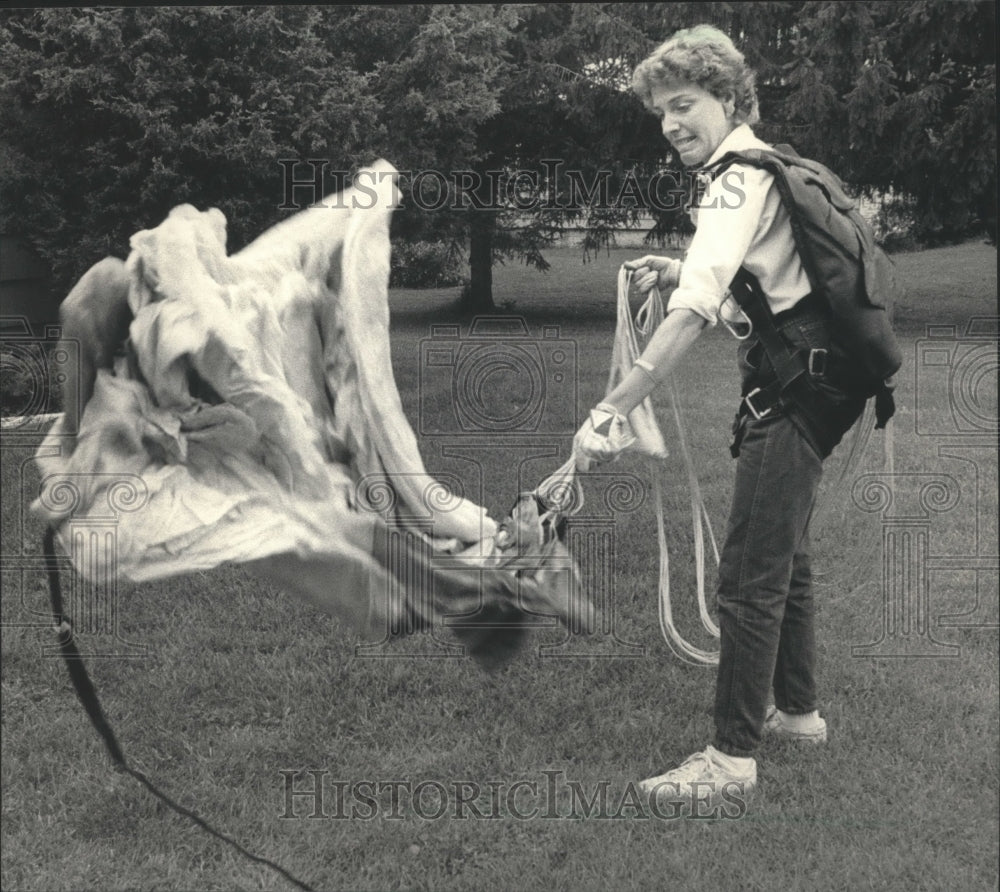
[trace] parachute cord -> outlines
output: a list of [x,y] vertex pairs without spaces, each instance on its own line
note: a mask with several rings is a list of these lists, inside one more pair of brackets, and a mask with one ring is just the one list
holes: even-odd
[[660,626],[664,640],[672,652],[683,662],[695,665],[718,665],[719,652],[705,650],[687,641],[681,634],[674,622],[669,582],[670,574],[669,548],[667,542],[662,491],[666,487],[660,470],[654,489],[660,562],[659,573],[660,580],[658,601]]
[[[670,589],[670,559],[665,520],[664,493],[668,484],[662,461],[650,460],[659,547],[658,610],[662,635],[668,647],[683,662],[698,665],[717,665],[719,652],[701,648],[687,641],[680,632],[674,620]],[[715,639],[721,632],[709,613],[705,581],[705,537],[706,531],[716,566],[719,562],[719,550],[703,498],[689,447],[676,383],[671,376],[668,383],[679,448],[686,468],[691,496],[691,512],[694,539],[697,598],[700,617],[704,629]],[[623,365],[630,366],[641,353],[639,335],[647,341],[665,317],[660,290],[653,288],[633,319],[628,299],[633,273],[623,266],[618,273],[617,328],[608,391],[614,386],[616,373]],[[541,516],[547,520],[577,514],[583,505],[583,491],[577,475],[576,459],[573,455],[567,462],[539,484],[534,493],[547,511]],[[663,441],[662,433],[650,407],[649,420],[652,434]]]
[[535,488],[534,494],[546,509],[541,518],[545,520],[571,516],[578,514],[584,504],[584,496],[582,486],[576,475],[576,459],[574,455]]
[[704,628],[714,637],[719,637],[719,629],[709,613],[706,597],[705,572],[705,532],[707,532],[711,545],[716,566],[720,560],[718,547],[706,508],[704,504],[696,471],[686,440],[685,429],[679,402],[679,394],[674,378],[670,377],[669,384],[673,412],[678,434],[678,442],[688,476],[695,550],[695,564],[697,595],[700,616]]
[[[688,444],[676,381],[671,375],[667,381],[677,434],[677,441],[685,466],[689,482],[695,554],[695,570],[698,606],[702,626],[712,636],[718,639],[720,632],[709,612],[706,595],[705,576],[705,533],[707,529],[716,566],[719,562],[719,553]],[[664,497],[667,484],[661,463],[654,461],[653,486],[660,556],[658,594],[659,619],[664,640],[676,657],[688,663],[714,666],[718,661],[718,652],[706,650],[690,643],[682,636],[674,621],[670,587],[670,568],[669,545],[666,533]],[[633,273],[622,266],[618,279],[618,323],[632,363],[641,352],[638,334],[647,342],[663,320],[665,313],[659,288],[650,289],[646,300],[636,313],[634,322],[629,308],[628,297]]]
[[[854,477],[862,466],[869,451],[874,430],[875,412],[871,399],[866,405],[861,417],[848,434],[849,446],[834,480],[825,487],[817,502],[811,526],[814,535],[820,534],[830,521],[830,516],[835,501],[841,493],[851,491],[844,484]],[[867,537],[864,543],[847,563],[851,569],[841,576],[828,569],[814,568],[813,575],[817,583],[826,586],[851,587],[850,580],[856,577],[859,571],[869,566],[881,544],[877,537]],[[890,419],[883,430],[882,473],[886,474],[890,488],[894,486],[894,422]]]

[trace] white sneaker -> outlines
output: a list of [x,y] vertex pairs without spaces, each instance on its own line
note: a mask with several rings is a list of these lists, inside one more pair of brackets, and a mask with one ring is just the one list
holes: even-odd
[[701,810],[702,804],[710,808],[723,800],[731,804],[735,802],[744,803],[756,786],[757,774],[756,762],[753,758],[741,759],[728,756],[709,745],[705,750],[689,756],[679,767],[640,782],[639,790],[659,804],[678,803],[689,805],[693,815],[697,809],[699,816],[705,816]]
[[801,716],[789,715],[779,710],[772,704],[768,709],[763,727],[764,733],[791,740],[820,744],[827,742],[827,726],[825,720],[818,715],[815,711],[807,716]]

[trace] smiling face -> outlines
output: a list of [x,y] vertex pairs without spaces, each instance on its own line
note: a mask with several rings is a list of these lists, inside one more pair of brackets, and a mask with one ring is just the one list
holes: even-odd
[[686,166],[697,166],[707,161],[725,138],[737,125],[734,119],[734,102],[730,99],[721,100],[698,85],[686,82],[673,82],[666,84],[657,84],[651,90],[651,103],[654,111],[660,116],[663,134],[679,154],[681,162]]

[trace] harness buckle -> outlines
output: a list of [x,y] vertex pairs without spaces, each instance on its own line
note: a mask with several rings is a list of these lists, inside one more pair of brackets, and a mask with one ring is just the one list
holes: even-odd
[[824,348],[814,348],[810,350],[808,361],[808,371],[811,376],[816,377],[825,375],[827,370],[827,363],[828,351]]
[[753,405],[752,398],[756,395],[761,392],[761,388],[757,387],[744,397],[743,401],[749,412],[755,420],[759,420],[767,416],[772,411],[773,406],[760,410]]

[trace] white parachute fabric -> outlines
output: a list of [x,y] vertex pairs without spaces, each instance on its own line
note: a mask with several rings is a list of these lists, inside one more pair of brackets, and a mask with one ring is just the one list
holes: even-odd
[[372,518],[354,511],[367,483],[376,487],[391,479],[396,512],[428,520],[434,536],[469,543],[491,538],[497,530],[482,508],[452,494],[427,475],[392,376],[388,330],[389,219],[396,199],[393,168],[384,162],[359,175],[367,184],[334,196],[335,206],[315,206],[278,225],[231,258],[225,254],[225,219],[219,210],[200,212],[187,204],[174,209],[160,227],[135,234],[126,267],[130,280],[131,362],[121,361],[114,374],[101,370],[81,421],[76,450],[66,459],[59,454],[64,432],[58,421],[37,453],[44,484],[34,509],[49,522],[106,511],[106,489],[126,479],[139,480],[148,502],[119,527],[118,573],[137,582],[290,551],[303,555],[342,550],[359,559],[369,548]]
[[[126,267],[132,320],[127,348],[112,370],[99,369],[72,451],[65,419],[57,420],[35,455],[43,481],[32,511],[55,527],[61,546],[73,556],[73,530],[108,517],[109,505],[116,510],[115,575],[138,583],[239,562],[280,585],[364,624],[375,614],[393,612],[390,604],[374,605],[377,593],[410,586],[409,574],[428,575],[427,555],[444,555],[447,566],[434,576],[454,611],[473,612],[482,591],[494,596],[495,614],[509,615],[524,607],[567,618],[575,575],[561,541],[540,542],[531,567],[516,574],[497,539],[498,528],[485,509],[449,490],[427,473],[395,386],[390,357],[388,295],[391,214],[398,201],[394,167],[383,161],[359,173],[353,187],[279,223],[232,257],[226,255],[225,219],[220,211],[178,206],[159,227],[134,234]],[[393,567],[385,552],[388,527],[402,528],[419,543],[409,556],[421,565]],[[423,621],[436,614],[423,595],[404,608]],[[96,577],[109,571],[82,561],[75,568]]]

